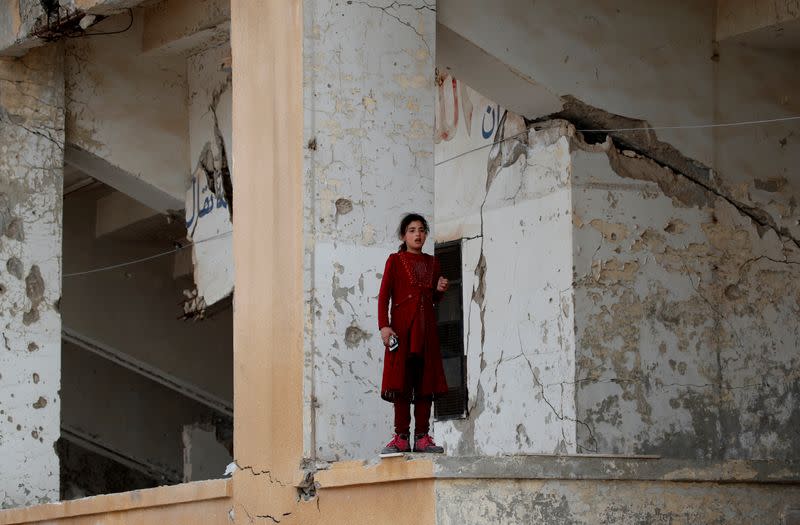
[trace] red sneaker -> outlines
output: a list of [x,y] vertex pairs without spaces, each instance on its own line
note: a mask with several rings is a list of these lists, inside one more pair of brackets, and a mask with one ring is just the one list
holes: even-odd
[[410,451],[410,443],[407,435],[395,434],[390,442],[382,449],[381,454],[386,454],[408,452]]
[[414,452],[429,453],[443,453],[444,451],[443,447],[436,445],[430,435],[426,434],[421,436],[416,437],[414,447]]

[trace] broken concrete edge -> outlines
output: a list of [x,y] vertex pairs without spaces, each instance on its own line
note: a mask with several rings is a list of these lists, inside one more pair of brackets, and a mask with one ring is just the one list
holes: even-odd
[[636,457],[606,457],[573,455],[567,456],[533,455],[517,455],[494,457],[438,457],[433,460],[435,479],[540,479],[573,480],[656,481],[732,483],[800,483],[800,462],[791,462],[771,460],[701,460]]
[[496,456],[460,456],[408,455],[400,458],[391,458],[375,461],[346,461],[308,466],[295,486],[304,495],[313,486],[313,496],[302,498],[307,501],[315,496],[318,489],[370,484],[429,479],[499,479],[568,480],[656,481],[728,483],[772,483],[793,484],[800,483],[800,462],[791,462],[771,460],[701,460],[660,458],[656,456],[527,455]]
[[[87,9],[73,5],[74,2],[64,2],[64,6],[56,2],[53,12],[47,13],[42,9],[45,5],[43,1],[41,7],[35,6],[33,16],[27,16],[19,21],[19,26],[11,31],[4,34],[0,40],[0,56],[20,58],[30,50],[64,38],[70,31],[74,31],[78,28],[84,31],[89,27],[102,20],[107,15],[125,11],[125,9],[117,9],[100,16]],[[91,16],[90,22],[84,26],[80,23],[86,16]],[[11,6],[4,8],[10,10]]]
[[[430,479],[493,479],[659,481],[682,482],[800,484],[800,463],[769,460],[733,460],[711,461],[637,457],[549,456],[447,457],[426,455],[395,458],[374,462],[348,461],[314,466],[315,471],[300,470],[295,485],[299,490],[298,500],[308,501],[317,496],[317,489]],[[194,502],[232,497],[233,485],[231,479],[217,479],[134,491],[0,511],[0,525],[7,525]],[[313,491],[307,498],[300,491]]]
[[[308,466],[304,476],[307,484],[309,479],[316,490],[329,488],[417,480],[434,479],[434,470],[430,455],[418,454],[407,454],[402,457],[389,458],[383,459],[343,461],[325,464],[317,463],[313,466],[313,471]],[[302,488],[296,483],[298,490]]]
[[0,525],[9,525],[61,519],[80,516],[85,516],[153,507],[182,504],[200,501],[228,498],[232,498],[232,484],[230,479],[218,479],[145,489],[121,493],[95,496],[28,507],[4,510],[0,510]]
[[[681,199],[686,206],[700,205],[705,201],[721,198],[733,206],[742,215],[750,219],[756,227],[761,237],[770,229],[780,238],[788,240],[800,249],[800,238],[795,237],[786,227],[781,226],[771,214],[755,205],[743,202],[735,198],[730,190],[719,183],[723,180],[715,170],[699,161],[685,156],[675,147],[658,139],[655,131],[648,121],[615,114],[590,105],[570,95],[561,97],[564,104],[562,111],[535,119],[526,121],[529,130],[548,126],[550,122],[567,122],[569,129],[568,135],[577,147],[589,151],[597,151],[592,147],[599,145],[608,152],[614,170],[621,176],[656,182],[665,194],[674,198],[682,191],[671,187],[680,186],[685,190],[688,184],[694,187],[690,194],[699,195],[699,199]],[[634,154],[630,157],[646,161],[669,171],[665,174],[631,177],[631,172],[642,171],[635,168],[631,170],[620,169],[619,157],[614,154],[626,150]]]

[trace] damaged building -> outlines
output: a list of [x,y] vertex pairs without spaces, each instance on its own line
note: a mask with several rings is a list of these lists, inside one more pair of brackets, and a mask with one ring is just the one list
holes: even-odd
[[[554,2],[260,0],[8,0],[0,4],[0,503],[0,523],[766,523],[800,523],[799,386],[800,309],[799,100],[800,3],[749,0]],[[432,432],[446,454],[377,458],[391,430],[391,407],[378,395],[383,349],[377,329],[377,298],[386,256],[397,249],[395,229],[403,212],[427,215],[433,228],[427,251],[436,254],[452,286],[439,306],[439,331],[449,392],[435,403]]]

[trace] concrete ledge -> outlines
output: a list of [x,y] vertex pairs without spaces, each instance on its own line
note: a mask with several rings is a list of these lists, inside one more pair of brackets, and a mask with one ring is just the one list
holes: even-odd
[[317,471],[314,478],[322,489],[327,488],[415,480],[430,479],[434,477],[433,464],[427,455],[424,459],[416,459],[412,456],[400,457],[383,459],[374,464],[368,464],[363,461],[352,461],[333,463],[329,469]]
[[573,480],[620,480],[743,483],[800,483],[800,463],[763,460],[736,460],[714,461],[671,459],[644,456],[636,457],[614,456],[579,456],[528,455],[524,456],[485,457],[438,457],[433,459],[433,470],[435,478],[490,479],[550,479]]
[[165,506],[232,497],[232,487],[230,479],[219,479],[152,488],[115,494],[96,496],[61,502],[0,511],[0,525],[7,525],[52,520],[90,515],[134,510],[149,507]]

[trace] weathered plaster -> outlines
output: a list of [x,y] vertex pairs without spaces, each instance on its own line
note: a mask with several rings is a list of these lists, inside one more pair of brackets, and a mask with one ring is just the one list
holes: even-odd
[[763,29],[768,28],[773,30],[777,39],[781,38],[779,25],[791,22],[796,22],[800,11],[800,2],[796,0],[786,0],[779,2],[761,2],[757,0],[717,0],[717,11],[715,32],[716,40],[721,41]]
[[64,137],[64,77],[63,46],[55,45],[38,49],[19,59],[0,58],[0,260],[6,261],[0,274],[0,400],[0,508],[51,501],[59,496],[58,461],[53,445],[59,436],[60,410],[60,314],[57,306],[61,293],[61,246],[62,214],[61,201]]
[[[576,151],[573,158],[575,216],[582,218],[574,232],[578,366],[576,374],[579,417],[592,427],[599,452],[658,453],[673,457],[722,458],[796,458],[797,387],[794,373],[800,336],[795,325],[798,291],[795,286],[800,268],[800,249],[787,237],[780,238],[774,230],[762,228],[728,200],[647,159],[606,144],[607,153]],[[613,230],[627,232],[612,239],[607,234]]]
[[[714,165],[729,193],[746,206],[750,206],[763,211],[779,230],[783,230],[800,243],[800,229],[797,200],[800,193],[800,180],[796,175],[800,154],[797,121],[771,123],[766,125],[727,127],[714,130],[715,152]],[[722,43],[719,48],[719,60],[716,70],[718,120],[725,122],[733,122],[767,118],[777,118],[800,114],[800,102],[795,95],[800,84],[800,69],[791,50],[758,49],[732,43]]]
[[[800,253],[794,232],[797,222],[789,166],[796,153],[789,140],[756,144],[765,159],[763,167],[747,154],[746,136],[775,136],[776,130],[727,132],[718,146],[740,158],[738,170],[726,159],[731,175],[714,171],[686,156],[651,133],[631,141],[673,168],[610,141],[588,145],[566,121],[536,122],[525,135],[491,146],[492,141],[515,135],[507,130],[485,133],[493,114],[504,115],[504,110],[446,76],[437,103],[437,240],[462,239],[469,418],[437,424],[437,434],[455,454],[490,454],[571,450],[606,453],[654,453],[672,457],[721,458],[795,458],[795,437],[790,429],[797,425],[796,345],[797,273],[800,269]],[[527,385],[516,375],[525,371],[525,362],[504,372],[503,362],[509,358],[525,357],[532,372],[538,363],[517,350],[525,341],[541,345],[536,360],[562,352],[557,365],[545,360],[545,373]],[[577,104],[564,112],[580,118],[613,124],[626,119]],[[533,399],[553,409],[550,415],[516,405]],[[758,177],[775,169],[785,170],[786,177]],[[557,208],[547,202],[560,191],[565,195]],[[749,91],[743,86],[725,102]],[[572,268],[572,278],[558,274]]]
[[436,521],[437,525],[493,523],[507,524],[526,523],[586,524],[601,523],[637,524],[700,523],[708,524],[745,523],[781,523],[786,514],[797,508],[800,498],[800,489],[795,485],[780,486],[738,485],[734,484],[653,482],[537,480],[436,480]]
[[383,350],[377,331],[377,293],[386,257],[398,248],[395,231],[403,213],[416,211],[433,218],[433,139],[435,6],[420,0],[408,3],[374,2],[326,2],[306,0],[304,6],[305,274],[306,313],[305,420],[305,456],[325,460],[374,456],[391,432],[391,406],[380,399],[380,378]]
[[220,69],[223,61],[230,53],[229,45],[223,45],[192,56],[187,59],[189,95],[189,150],[192,173],[191,182],[186,192],[185,209],[187,237],[196,244],[192,248],[194,280],[198,295],[205,305],[211,305],[233,292],[232,226],[233,200],[232,170],[231,73]]

